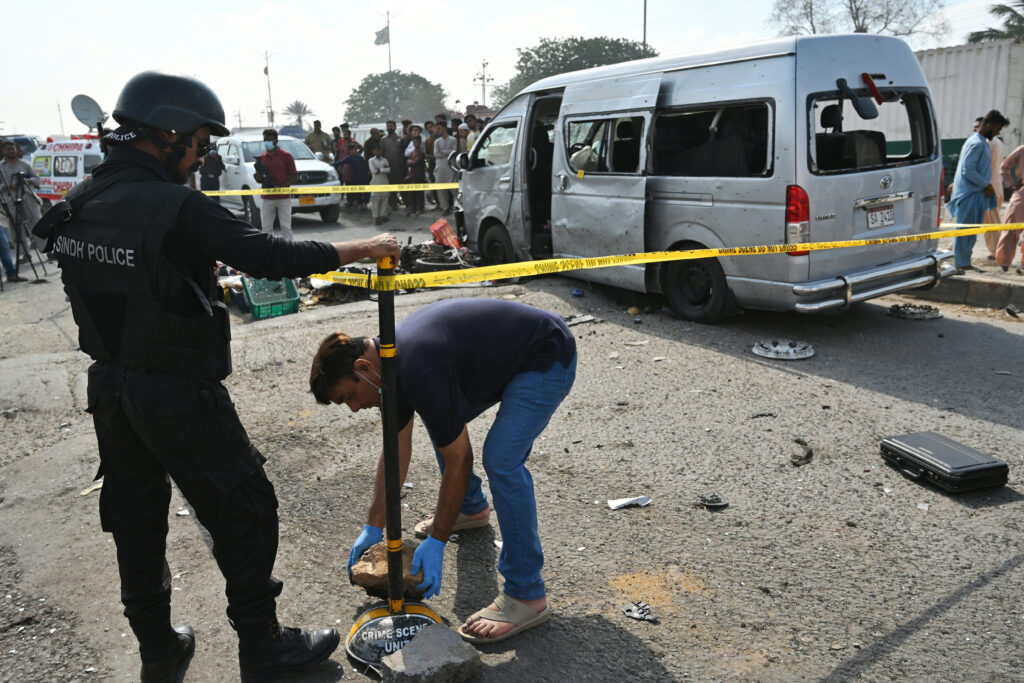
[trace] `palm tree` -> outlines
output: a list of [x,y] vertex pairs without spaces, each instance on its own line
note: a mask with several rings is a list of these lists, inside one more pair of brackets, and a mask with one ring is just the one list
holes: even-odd
[[303,128],[303,117],[308,117],[314,115],[314,113],[307,104],[298,100],[294,100],[284,111],[284,113],[294,117],[296,125]]
[[1018,0],[1008,4],[999,4],[990,6],[989,13],[1004,22],[1002,28],[988,28],[984,30],[971,33],[968,38],[968,43],[977,43],[1007,39],[1012,39],[1018,41],[1024,40],[1024,0]]

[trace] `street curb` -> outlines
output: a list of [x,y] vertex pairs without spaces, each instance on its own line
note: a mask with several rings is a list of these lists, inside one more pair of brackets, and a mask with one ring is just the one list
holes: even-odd
[[952,276],[942,280],[937,286],[928,290],[907,290],[901,293],[918,298],[940,302],[998,309],[1004,308],[1011,304],[1024,308],[1024,281],[1020,284],[988,279],[980,279],[961,276]]

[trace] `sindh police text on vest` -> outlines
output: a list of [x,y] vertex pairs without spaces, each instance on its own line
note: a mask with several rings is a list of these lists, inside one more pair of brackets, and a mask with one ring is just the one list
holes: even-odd
[[98,245],[64,236],[57,236],[54,242],[53,253],[79,259],[93,261],[98,263],[111,264],[129,267],[135,267],[135,249],[118,247],[106,245]]

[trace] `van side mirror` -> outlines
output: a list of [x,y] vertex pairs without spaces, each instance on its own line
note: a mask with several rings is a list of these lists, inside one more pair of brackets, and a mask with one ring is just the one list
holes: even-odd
[[316,152],[315,155],[318,160],[323,161],[324,157],[323,153],[321,152]]
[[224,157],[225,164],[232,165],[238,165],[239,161],[238,157],[233,155],[228,156]]
[[464,171],[471,170],[471,166],[468,152],[462,152],[457,155],[455,160],[458,168]]

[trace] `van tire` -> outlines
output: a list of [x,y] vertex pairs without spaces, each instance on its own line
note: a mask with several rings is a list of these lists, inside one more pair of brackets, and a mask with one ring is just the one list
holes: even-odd
[[337,223],[340,216],[340,205],[336,204],[319,210],[319,214],[323,222],[330,224]]
[[499,223],[494,223],[486,229],[480,240],[480,254],[485,265],[496,265],[513,262],[514,258],[513,247],[509,236],[504,226]]
[[[679,261],[667,263],[664,270],[662,287],[671,308],[679,317],[690,321],[710,323],[718,322],[725,317],[729,297],[727,281],[723,270],[717,259],[713,258]],[[678,249],[705,248],[701,245],[690,244],[674,247]]]
[[255,198],[251,196],[243,196],[243,219],[256,229],[261,231],[261,215],[260,210],[256,203]]

